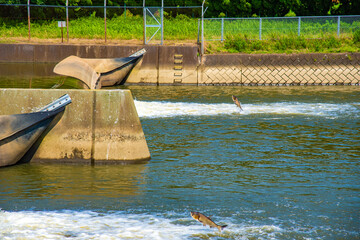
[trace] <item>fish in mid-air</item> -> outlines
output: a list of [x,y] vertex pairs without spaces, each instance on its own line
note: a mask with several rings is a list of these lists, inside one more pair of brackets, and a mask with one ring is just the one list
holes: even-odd
[[232,95],[232,99],[235,104],[239,107],[242,112],[243,110],[241,106],[240,102],[236,96]]
[[220,232],[228,225],[222,225],[224,226],[218,225],[214,222],[208,217],[202,214],[203,213],[195,212],[190,212],[192,217],[193,218],[201,223],[205,226],[207,225],[211,228],[216,227]]

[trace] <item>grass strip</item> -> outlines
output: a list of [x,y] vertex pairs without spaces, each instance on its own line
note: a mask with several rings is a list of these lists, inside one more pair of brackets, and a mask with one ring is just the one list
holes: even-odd
[[303,37],[299,37],[295,35],[283,36],[266,40],[251,40],[245,35],[238,35],[228,36],[226,41],[222,42],[212,42],[207,44],[207,53],[284,53],[310,53],[314,52],[321,53],[357,52],[360,52],[360,30],[357,30],[351,38],[344,37],[340,38],[333,35],[325,35],[318,39],[306,39]]
[[[221,22],[219,19],[205,20],[205,31],[204,31],[207,53],[291,53],[324,52],[360,52],[360,22],[352,22],[347,24],[342,24],[341,38],[336,35],[336,24],[330,21],[326,21],[322,23],[306,22],[302,22],[302,34],[298,36],[296,21],[276,21],[270,22],[270,20],[263,21],[262,40],[258,40],[259,36],[257,19],[227,21],[224,25],[224,30],[221,34]],[[142,16],[128,14],[126,17],[123,15],[107,19],[107,39],[112,40],[129,40],[133,39],[140,40],[143,38],[143,20]],[[196,43],[198,36],[198,20],[181,14],[174,18],[164,18],[164,41],[175,41],[180,44],[183,41]],[[105,30],[103,18],[92,16],[69,20],[69,35],[71,39],[104,39],[104,34]],[[0,18],[0,42],[12,42],[12,38],[26,38],[28,35],[28,25],[27,21],[12,20]],[[61,31],[57,25],[57,21],[53,20],[45,21],[31,21],[31,37],[34,39],[57,39],[61,38]],[[147,32],[150,37],[157,29],[148,27]],[[212,39],[221,39],[222,35],[226,41],[208,41]],[[159,32],[154,38],[154,40],[160,40]],[[66,35],[66,28],[64,31],[64,38]]]

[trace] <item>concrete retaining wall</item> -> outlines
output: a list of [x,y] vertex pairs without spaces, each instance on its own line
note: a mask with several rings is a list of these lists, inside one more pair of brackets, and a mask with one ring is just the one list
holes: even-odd
[[360,53],[347,53],[329,54],[313,53],[311,54],[231,54],[208,55],[204,56],[203,63],[200,70],[199,85],[294,85],[359,85],[360,81]]
[[150,159],[150,155],[144,134],[142,128],[133,100],[131,92],[127,90],[61,90],[53,89],[49,90],[29,89],[0,89],[0,115],[6,115],[31,112],[46,105],[54,100],[67,93],[72,98],[72,103],[67,106],[63,115],[58,123],[48,133],[43,140],[36,152],[32,161],[80,162],[91,163],[115,163],[126,162],[128,163]]
[[[185,84],[196,85],[345,85],[360,85],[360,53],[317,54],[224,54],[204,55],[200,65],[197,46],[157,46],[151,45],[145,47],[147,51],[142,63],[138,68],[133,70],[127,81],[127,84],[181,85]],[[108,58],[125,57],[142,48],[142,46],[120,46],[108,45],[104,46],[98,45],[68,45],[64,44],[52,45],[6,44],[0,44],[0,62],[58,62],[71,55],[87,58]]]
[[[197,46],[159,46],[149,45],[145,47],[147,52],[139,69],[134,69],[126,82],[129,84],[152,84],[156,85],[161,84],[197,84],[197,69],[198,65]],[[0,44],[0,62],[33,62],[37,63],[50,62],[58,62],[71,55],[75,55],[84,58],[113,58],[126,57],[144,47],[142,46],[122,46],[108,45],[104,46],[98,45],[68,45],[64,44],[50,45],[13,44],[12,44]]]

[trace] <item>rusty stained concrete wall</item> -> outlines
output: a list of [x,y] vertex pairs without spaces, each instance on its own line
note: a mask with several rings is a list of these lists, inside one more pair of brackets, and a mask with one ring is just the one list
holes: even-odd
[[32,161],[79,162],[86,163],[129,163],[151,159],[146,141],[138,115],[134,104],[131,92],[128,90],[93,90],[21,89],[0,89],[0,115],[24,113],[35,111],[63,95],[67,93],[72,98],[72,103],[67,105],[64,113],[60,120],[47,134],[41,143],[34,156]]

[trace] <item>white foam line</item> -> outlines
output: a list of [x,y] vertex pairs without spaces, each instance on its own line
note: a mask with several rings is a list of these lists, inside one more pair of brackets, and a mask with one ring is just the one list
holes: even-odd
[[37,212],[26,211],[22,212],[0,212],[0,239],[20,239],[24,238],[29,239],[64,239],[68,237],[72,239],[183,239],[184,235],[192,232],[190,226],[173,225],[169,219],[158,218],[150,215],[104,214],[100,214],[92,212],[76,212],[72,211],[62,212]]
[[[0,211],[0,239],[8,240],[13,239],[66,239],[68,238],[80,240],[87,239],[153,239],[186,239],[196,235],[221,234],[215,229],[211,229],[203,226],[189,217],[185,219],[172,219],[161,217],[157,215],[137,214],[127,214],[118,212],[112,213],[99,213],[88,211],[64,211],[60,212],[52,211],[26,211],[14,212]],[[269,225],[252,226],[234,225],[230,222],[228,228],[221,233],[227,238],[230,236],[271,236],[283,230],[278,227]]]
[[250,104],[243,104],[242,107],[244,111],[242,111],[233,104],[227,103],[216,103],[216,104],[185,102],[171,102],[149,101],[134,101],[139,117],[151,118],[185,116],[204,116],[228,114],[239,114],[243,115],[256,114],[300,114],[304,115],[327,116],[333,117],[348,112],[360,111],[354,105],[350,104],[311,103],[287,102],[268,103]]

